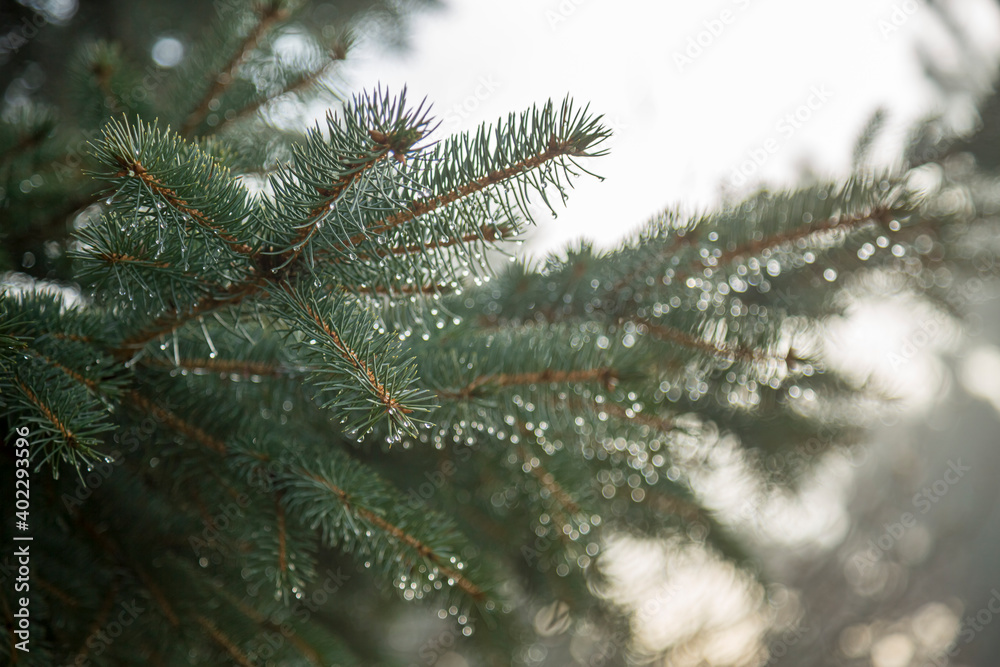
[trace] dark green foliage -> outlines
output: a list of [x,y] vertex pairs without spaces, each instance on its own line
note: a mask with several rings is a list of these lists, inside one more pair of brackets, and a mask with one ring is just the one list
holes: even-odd
[[[757,194],[695,217],[666,211],[618,249],[602,253],[584,244],[534,267],[519,262],[494,273],[485,258],[514,240],[530,221],[529,204],[543,202],[554,212],[609,134],[598,116],[566,99],[540,105],[464,135],[440,138],[431,105],[385,90],[356,95],[303,135],[269,124],[259,111],[284,94],[307,94],[331,62],[344,57],[345,30],[318,30],[304,58],[266,74],[277,33],[302,27],[297,4],[229,6],[181,70],[150,84],[120,47],[87,45],[73,70],[79,86],[79,128],[38,107],[4,117],[0,132],[7,268],[33,248],[55,247],[43,272],[75,281],[62,297],[10,283],[0,297],[0,425],[6,439],[18,426],[30,428],[33,550],[33,665],[88,660],[110,664],[411,664],[421,652],[377,642],[428,600],[452,639],[473,664],[520,664],[536,636],[535,616],[558,600],[567,603],[574,633],[598,625],[594,656],[628,653],[611,632],[628,624],[621,611],[600,600],[602,539],[619,532],[672,538],[713,549],[754,572],[753,558],[695,490],[679,463],[686,454],[728,439],[768,484],[793,483],[823,451],[858,439],[851,412],[882,397],[829,371],[820,344],[826,318],[841,311],[836,285],[913,291],[950,304],[971,278],[991,275],[997,202],[980,193],[962,210],[913,185],[914,173],[858,174],[842,182]],[[133,600],[143,609],[119,640],[95,649],[94,635]],[[942,159],[942,189],[989,177]],[[861,166],[880,122],[876,116],[858,145]],[[5,477],[15,468],[11,448],[3,447],[0,462]],[[89,141],[86,157],[67,161],[81,135]]]

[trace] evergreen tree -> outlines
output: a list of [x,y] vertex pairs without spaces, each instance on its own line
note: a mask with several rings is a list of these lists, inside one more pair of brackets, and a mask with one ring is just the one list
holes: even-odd
[[[537,267],[518,262],[495,272],[487,263],[515,243],[531,219],[529,203],[562,206],[572,179],[588,174],[609,133],[597,115],[569,99],[547,102],[467,134],[440,137],[431,107],[398,91],[373,90],[354,96],[305,135],[285,129],[260,112],[285,94],[323,95],[323,75],[348,52],[349,35],[302,21],[304,8],[281,0],[252,6],[220,2],[214,27],[178,70],[147,72],[114,43],[85,44],[74,62],[75,97],[63,109],[33,104],[7,108],[0,129],[0,176],[7,266],[35,257],[34,275],[73,281],[62,291],[43,281],[8,286],[0,298],[0,387],[5,494],[23,479],[30,509],[7,498],[2,542],[30,548],[30,588],[15,593],[19,561],[4,560],[2,659],[20,664],[430,664],[452,649],[474,664],[532,664],[542,643],[553,663],[568,662],[570,637],[591,633],[586,664],[627,662],[629,617],[602,600],[601,537],[612,530],[700,542],[753,573],[754,562],[693,491],[678,462],[719,432],[729,434],[775,483],[793,484],[805,460],[860,437],[853,413],[879,396],[825,369],[818,342],[838,284],[912,290],[950,310],[970,279],[993,272],[994,199],[954,140],[922,128],[902,168],[784,192],[763,192],[697,217],[667,210],[612,253],[579,245]],[[292,63],[275,55],[275,38],[293,27],[309,37],[307,55]],[[387,640],[407,622],[428,636],[411,651]],[[30,613],[30,636],[17,634],[24,608]],[[429,624],[414,608],[435,612],[445,625]],[[877,119],[857,149],[861,166]]]

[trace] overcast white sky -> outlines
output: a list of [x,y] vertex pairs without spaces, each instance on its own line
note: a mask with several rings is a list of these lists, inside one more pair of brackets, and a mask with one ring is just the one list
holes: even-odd
[[[854,142],[871,113],[880,105],[890,110],[890,122],[880,154],[890,160],[906,127],[937,104],[936,94],[921,73],[915,50],[920,41],[944,47],[943,34],[932,11],[916,0],[841,0],[837,2],[803,2],[799,0],[724,0],[645,2],[638,0],[508,0],[504,2],[445,0],[446,10],[417,14],[410,28],[412,50],[399,55],[370,42],[358,44],[346,73],[352,91],[379,83],[397,89],[406,84],[415,97],[426,95],[434,104],[444,132],[466,129],[567,93],[606,116],[616,129],[611,155],[590,163],[607,180],[582,179],[557,221],[541,217],[530,248],[533,253],[560,248],[570,239],[585,236],[609,245],[666,206],[694,208],[708,206],[734,181],[734,170],[742,164],[770,182],[788,182],[805,162],[821,174],[841,176],[847,171]],[[960,0],[972,43],[990,54],[997,51],[1000,17],[991,0]],[[798,111],[803,121],[788,122],[786,115]],[[758,169],[751,161],[755,155],[764,164]],[[690,43],[701,41],[700,54]]]

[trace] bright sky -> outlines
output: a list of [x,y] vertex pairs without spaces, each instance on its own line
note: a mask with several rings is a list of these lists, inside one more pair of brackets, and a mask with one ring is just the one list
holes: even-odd
[[[444,0],[448,8],[416,15],[411,26],[411,52],[392,54],[373,42],[359,44],[346,71],[351,91],[381,84],[430,98],[443,122],[441,133],[466,129],[567,93],[606,116],[615,128],[611,155],[590,163],[606,180],[582,179],[558,220],[540,218],[531,252],[559,249],[570,239],[585,236],[609,245],[666,206],[705,207],[717,199],[723,186],[743,185],[733,171],[741,165],[770,182],[790,182],[799,166],[807,163],[820,174],[843,175],[849,167],[852,148],[864,124],[879,105],[890,110],[890,123],[880,155],[890,160],[906,128],[938,103],[933,89],[924,79],[914,52],[918,42],[947,47],[933,11],[917,0],[844,0],[820,3],[797,0],[705,0],[698,3],[583,0],[508,0],[504,2]],[[968,43],[995,54],[1000,16],[992,0],[962,0],[958,5],[971,33]]]

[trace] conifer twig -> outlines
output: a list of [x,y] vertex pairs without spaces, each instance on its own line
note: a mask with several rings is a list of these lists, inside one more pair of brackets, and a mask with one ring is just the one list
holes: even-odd
[[668,512],[688,521],[694,521],[703,519],[704,515],[702,510],[697,504],[674,495],[669,495],[656,489],[647,489],[647,499],[659,509]]
[[[500,225],[484,224],[479,226],[477,231],[436,241],[432,241],[420,244],[413,244],[386,249],[377,249],[372,252],[370,257],[367,253],[358,254],[357,259],[361,261],[369,261],[373,258],[383,258],[391,255],[398,256],[416,254],[481,241],[490,243],[505,240],[507,236],[513,229],[508,225]],[[329,255],[331,251],[322,249],[318,254],[324,256]],[[344,261],[339,257],[334,257],[330,260],[335,263],[341,263]]]
[[358,353],[354,350],[307,304],[299,302],[300,306],[315,322],[331,340],[341,357],[354,367],[358,371],[364,374],[370,383],[375,394],[387,410],[396,410],[405,414],[412,411],[402,406],[388,391],[375,375]]
[[105,94],[105,101],[111,99],[111,105],[108,107],[110,111],[117,112],[121,110],[121,99],[119,95],[115,93],[111,85],[111,79],[114,74],[113,68],[106,62],[94,62],[89,71],[94,75],[97,85],[99,91]]
[[265,8],[259,19],[244,39],[240,47],[233,55],[230,60],[214,78],[208,90],[194,110],[190,113],[182,125],[180,131],[183,136],[189,136],[207,115],[212,101],[221,96],[236,79],[239,69],[258,45],[263,36],[276,24],[287,18],[287,10],[272,5]]
[[194,619],[217,644],[221,647],[239,664],[243,667],[253,667],[247,656],[238,646],[234,641],[227,636],[207,618],[201,614],[194,614]]
[[483,224],[474,232],[437,241],[398,247],[375,253],[379,257],[389,255],[402,255],[420,253],[480,241],[493,242],[504,240],[507,233],[512,232],[511,226],[503,225],[498,227],[491,224]]
[[[519,456],[524,463],[530,466],[532,475],[536,478],[541,486],[546,489],[562,508],[571,515],[575,515],[580,513],[580,507],[556,480],[553,474],[545,469],[540,463],[537,465],[530,465],[528,454],[524,447],[519,446],[517,449]],[[564,518],[562,523],[569,523]]]
[[221,239],[234,251],[243,255],[249,255],[253,252],[251,248],[237,239],[199,210],[192,208],[190,204],[179,196],[177,192],[163,184],[160,180],[148,172],[144,165],[134,158],[124,158],[120,156],[115,156],[123,170],[113,175],[119,178],[126,176],[136,177],[141,181],[153,192],[164,198],[172,207],[191,218],[203,227],[213,232]]
[[180,623],[179,618],[160,588],[145,571],[134,562],[127,562],[123,556],[121,548],[107,535],[99,530],[89,521],[83,515],[77,514],[76,519],[88,535],[106,552],[110,555],[113,560],[133,571],[159,606],[172,627],[179,627]]
[[127,254],[112,252],[101,252],[96,256],[111,265],[124,264],[133,264],[144,267],[163,268],[170,268],[171,264],[167,262],[157,262],[135,257]]
[[201,428],[186,421],[171,411],[162,407],[138,393],[134,391],[129,394],[129,398],[135,406],[159,419],[169,427],[192,440],[219,454],[225,454],[228,448],[222,440],[210,435]]
[[320,222],[329,210],[330,206],[327,202],[336,200],[363,174],[385,158],[390,152],[390,147],[385,145],[356,168],[343,176],[328,189],[322,189],[317,191],[327,199],[308,213],[310,222],[301,227],[295,239],[292,243],[292,250],[286,253],[282,257],[281,265],[287,265],[296,260],[301,254],[307,243],[317,231]]
[[[760,255],[766,250],[772,250],[785,244],[810,237],[816,234],[837,230],[849,231],[871,223],[887,224],[894,218],[894,210],[888,206],[881,206],[864,213],[852,215],[834,216],[803,225],[762,238],[753,240],[722,252],[716,259],[716,266],[721,266],[736,259]],[[683,282],[689,275],[706,268],[700,261],[696,260],[684,271],[679,271],[673,278],[673,282]]]
[[609,414],[627,421],[648,426],[658,431],[666,433],[677,429],[676,421],[670,418],[666,418],[648,414],[644,412],[633,412],[632,416],[628,415],[625,408],[619,404],[614,402],[600,403],[598,407]]
[[237,283],[228,288],[220,295],[212,295],[203,298],[186,310],[175,310],[162,314],[145,329],[135,333],[125,339],[113,350],[113,354],[120,358],[129,356],[155,338],[171,333],[184,324],[200,316],[225,307],[238,304],[248,297],[261,291],[264,281],[258,280],[253,282]]
[[277,631],[285,635],[304,657],[317,666],[322,666],[323,662],[319,651],[308,643],[300,634],[296,633],[290,624],[278,625],[260,612],[234,596],[216,580],[210,580],[216,592],[222,596],[241,613],[255,623],[272,632]]
[[696,243],[699,237],[697,228],[686,229],[684,234],[676,234],[668,245],[659,252],[642,262],[616,281],[612,288],[611,293],[616,293],[628,287],[634,287],[640,277],[644,279],[652,269],[666,262],[677,253],[687,247]]
[[33,574],[33,580],[37,583],[39,587],[57,597],[63,604],[74,607],[78,607],[80,603],[79,600],[42,577],[37,572]]
[[77,372],[35,350],[29,348],[29,350],[34,356],[50,366],[59,370],[78,383],[83,385],[91,392],[95,394],[99,394],[99,388],[96,382],[83,376]]
[[104,626],[111,611],[114,601],[119,589],[118,583],[114,582],[109,588],[96,615],[90,625],[88,633],[77,652],[73,663],[80,664],[87,660],[91,647],[91,641]]
[[351,293],[370,294],[395,298],[419,294],[425,295],[434,294],[447,294],[455,291],[449,284],[431,284],[418,285],[395,285],[391,287],[380,285],[363,287],[359,286],[338,285],[330,286],[330,289]]
[[246,105],[231,117],[224,117],[215,128],[216,133],[222,132],[228,125],[239,121],[255,113],[268,104],[288,94],[298,92],[311,87],[325,75],[333,66],[337,62],[344,60],[346,56],[346,50],[333,50],[331,54],[331,61],[312,71],[304,74],[289,82],[276,93],[259,98]]
[[80,448],[77,436],[59,419],[49,405],[43,401],[26,385],[20,379],[16,379],[16,383],[29,400],[61,434],[68,445],[76,450]]
[[486,175],[441,195],[413,200],[402,210],[370,225],[365,231],[354,235],[333,247],[334,252],[342,252],[365,241],[372,236],[377,236],[428,213],[441,208],[489,187],[503,182],[523,173],[536,169],[547,162],[562,156],[579,154],[580,150],[570,141],[558,141],[553,138],[545,150],[502,169],[491,171]]
[[649,333],[658,339],[705,353],[718,358],[752,362],[781,361],[788,363],[795,360],[792,356],[782,359],[769,354],[763,350],[758,350],[742,346],[718,344],[690,334],[680,329],[668,325],[656,323],[644,318],[633,318],[635,322],[646,328]]
[[26,152],[40,144],[48,132],[48,128],[43,125],[42,127],[37,129],[33,132],[26,133],[14,144],[0,155],[0,165],[4,165],[11,161],[22,153]]
[[287,571],[288,567],[286,536],[286,523],[284,507],[281,502],[281,492],[275,493],[275,502],[277,518],[277,531],[279,548],[278,557],[278,566],[279,572],[283,574]]
[[458,400],[466,400],[472,397],[479,388],[486,386],[493,386],[504,387],[537,384],[573,384],[587,382],[596,382],[607,388],[612,388],[617,384],[619,375],[615,368],[601,367],[595,369],[560,371],[549,368],[542,371],[511,374],[500,373],[483,375],[476,378],[464,387],[456,391],[436,390],[435,393],[442,398]]
[[88,344],[93,343],[93,341],[90,337],[60,332],[52,332],[45,334],[57,339]]
[[746,257],[759,254],[766,249],[772,249],[818,233],[836,230],[852,230],[870,222],[885,224],[889,223],[894,217],[892,207],[882,206],[865,213],[843,216],[835,216],[789,230],[758,240],[754,240],[732,249],[723,252],[717,259],[718,264],[723,264],[740,257]]
[[136,567],[134,569],[145,587],[149,592],[153,599],[157,604],[171,626],[176,628],[180,626],[180,620],[173,608],[160,588],[143,569]]
[[422,557],[433,563],[439,570],[443,574],[454,581],[457,586],[477,601],[485,599],[485,592],[470,581],[455,569],[451,568],[443,559],[428,546],[398,526],[391,523],[378,514],[364,507],[354,505],[351,496],[345,491],[324,478],[300,467],[299,473],[323,486],[333,493],[348,511],[352,511],[366,521],[376,526],[390,536],[414,550]]

